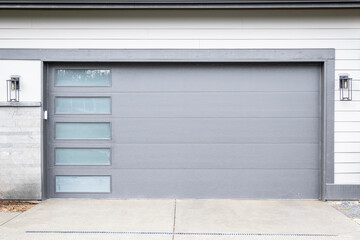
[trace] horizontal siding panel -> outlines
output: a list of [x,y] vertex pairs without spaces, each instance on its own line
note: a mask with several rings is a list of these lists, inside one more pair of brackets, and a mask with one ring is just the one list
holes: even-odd
[[335,166],[335,173],[360,173],[360,163],[336,163]]
[[327,48],[350,49],[360,49],[360,40],[299,40],[275,40],[271,41],[267,40],[200,40],[200,48],[218,48],[222,49],[237,48],[284,48],[286,45],[286,48]]
[[360,110],[360,101],[336,101],[335,104],[335,110],[338,111],[356,111]]
[[335,40],[271,40],[273,41],[265,40],[107,40],[56,40],[58,39],[50,40],[8,40],[0,39],[0,45],[4,48],[79,48],[81,49],[88,48],[107,49],[114,48],[118,49],[123,48],[182,48],[216,48],[220,49],[239,48],[284,48],[286,45],[286,48],[330,48],[353,49],[360,49],[360,40],[341,40],[343,41]]
[[338,153],[359,153],[360,151],[360,143],[341,143],[335,142],[335,152]]
[[335,163],[360,163],[360,153],[335,153],[334,158],[335,156]]
[[[360,50],[336,50],[336,59],[348,59],[346,60],[352,59],[359,60],[360,58]],[[332,30],[335,31],[336,33],[336,30]]]
[[355,59],[357,60],[337,60],[335,63],[335,68],[338,69],[342,69],[346,70],[347,69],[351,70],[352,69],[356,70],[360,70],[360,59]]
[[360,132],[335,132],[335,141],[336,143],[341,142],[359,142],[360,144]]
[[312,10],[308,11],[304,10],[296,11],[289,10],[283,11],[269,11],[265,12],[261,11],[244,11],[244,14],[242,14],[243,20],[243,27],[250,28],[272,28],[276,27],[293,28],[358,28],[360,21],[359,17],[360,13],[359,9],[352,11],[340,11],[344,14],[349,14],[346,16],[339,14],[339,11],[334,10],[326,11],[322,11]]
[[[359,28],[360,22],[359,16],[360,14],[360,9],[345,9],[339,10],[335,9],[327,10],[305,10],[273,10],[269,11],[249,10],[206,10],[198,11],[180,10],[164,11],[158,10],[150,11],[146,10],[124,11],[119,12],[115,10],[111,11],[66,11],[62,10],[54,11],[8,11],[4,10],[0,12],[0,27],[7,27],[10,23],[14,26],[30,26],[36,28],[112,28],[116,27],[137,28],[161,27],[180,28],[188,27],[193,28],[232,28],[236,27],[249,28],[337,28],[341,29],[346,28]],[[16,20],[17,24],[12,23]]]
[[30,28],[32,27],[30,19],[35,15],[31,14],[30,14],[27,19],[23,14],[25,12],[20,11],[12,12],[14,13],[13,15],[9,14],[10,12],[8,11],[0,10],[0,28],[15,29],[19,29]]
[[335,122],[335,131],[338,132],[352,132],[359,131],[360,133],[360,121],[358,122]]
[[350,173],[346,173],[342,174],[339,173],[335,174],[335,183],[338,184],[359,184],[360,182],[360,173],[356,173],[352,174]]
[[3,48],[47,48],[52,49],[63,48],[67,49],[72,48],[85,49],[89,48],[100,49],[133,49],[156,48],[184,49],[189,48],[199,48],[199,40],[102,40],[104,41],[98,40],[37,40],[0,40],[0,46]]
[[[360,110],[356,112],[339,112],[341,111],[335,112],[335,122],[358,121],[360,122]],[[335,124],[337,124],[336,122]]]
[[108,29],[104,28],[76,29],[43,29],[39,28],[23,29],[10,29],[4,28],[0,29],[0,35],[2,35],[2,39],[44,39],[105,39],[163,39],[220,39],[256,39],[277,40],[282,39],[297,40],[301,39],[312,40],[326,40],[330,39],[337,40],[360,39],[360,26],[359,29],[337,29],[336,31],[332,29],[254,29],[232,28],[225,29],[219,28],[206,29],[202,28],[195,29],[195,28],[176,29],[170,28],[141,28],[137,29],[119,28]]

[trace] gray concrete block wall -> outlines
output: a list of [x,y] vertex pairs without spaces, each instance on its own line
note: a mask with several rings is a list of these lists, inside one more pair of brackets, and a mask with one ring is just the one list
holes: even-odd
[[21,199],[34,200],[41,199],[41,107],[0,107],[0,199]]

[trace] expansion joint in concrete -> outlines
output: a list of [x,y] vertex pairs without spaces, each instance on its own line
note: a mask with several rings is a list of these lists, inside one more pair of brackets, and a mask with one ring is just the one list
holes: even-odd
[[173,229],[172,240],[174,240],[175,236],[175,232],[176,222],[176,198],[174,201],[174,214],[173,225]]

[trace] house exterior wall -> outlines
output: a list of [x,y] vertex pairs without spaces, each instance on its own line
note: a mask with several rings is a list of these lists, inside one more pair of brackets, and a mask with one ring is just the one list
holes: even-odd
[[24,103],[41,103],[41,61],[18,61],[0,60],[0,91],[2,93],[0,96],[0,199],[41,199],[41,110],[39,106],[30,107],[25,104],[18,107],[11,107],[6,104],[1,104],[6,101],[6,79],[9,79],[11,75],[21,75],[20,86],[20,100]]
[[[42,48],[59,49],[63,48],[98,49],[164,49],[237,49],[260,48],[266,49],[287,48],[334,48],[336,52],[335,79],[341,73],[348,73],[353,79],[353,102],[339,102],[338,80],[335,84],[335,183],[342,184],[360,184],[360,29],[360,9],[326,9],[310,10],[300,9],[298,10],[108,10],[104,11],[88,10],[60,10],[52,11],[30,10],[0,10],[0,48]],[[24,87],[23,96],[30,96],[29,101],[39,101],[41,97],[40,91],[34,91]],[[1,79],[6,79],[13,74],[22,75],[17,72],[3,74],[4,68],[0,68]],[[32,83],[36,86],[41,86],[41,77],[32,79]],[[31,72],[41,72],[41,65],[31,68]],[[12,177],[0,171],[5,180]],[[22,70],[25,62],[17,65]],[[9,127],[10,131],[16,131],[16,128]],[[40,162],[40,154],[37,161]]]
[[7,86],[5,80],[10,79],[10,75],[20,75],[20,79],[21,83],[20,88],[20,102],[41,102],[41,82],[41,61],[32,61],[24,60],[26,61],[8,60],[0,60],[0,79],[3,81],[0,81],[0,102],[4,102],[7,101],[6,90]]
[[40,107],[0,107],[0,145],[1,149],[0,154],[0,199],[41,199],[41,138],[40,140],[41,133]]

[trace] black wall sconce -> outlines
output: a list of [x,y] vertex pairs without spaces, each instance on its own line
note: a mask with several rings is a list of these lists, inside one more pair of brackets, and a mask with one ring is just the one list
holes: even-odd
[[10,102],[19,102],[19,98],[20,82],[20,76],[10,76],[12,77],[8,80],[6,80],[7,82],[7,101]]
[[350,77],[347,75],[340,75],[339,79],[340,101],[351,101],[352,99],[352,78],[348,78]]

